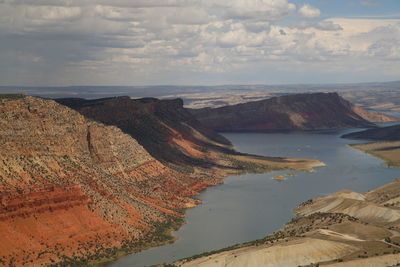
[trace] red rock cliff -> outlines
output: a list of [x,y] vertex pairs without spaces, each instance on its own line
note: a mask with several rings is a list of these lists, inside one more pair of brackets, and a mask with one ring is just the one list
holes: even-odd
[[132,100],[124,97],[98,100],[68,100],[70,106],[79,110],[85,117],[76,111],[53,101],[31,97],[16,99],[0,100],[0,265],[48,265],[62,262],[71,266],[110,258],[118,251],[126,253],[142,247],[159,244],[168,240],[167,230],[177,226],[181,223],[181,210],[195,205],[198,201],[189,197],[197,194],[208,186],[220,183],[220,178],[231,173],[252,172],[261,172],[285,168],[309,170],[314,166],[321,166],[320,161],[300,159],[269,158],[242,154],[233,150],[228,140],[206,128],[184,109],[180,100],[162,101],[154,99]]
[[153,157],[130,136],[122,132],[119,128],[88,120],[77,112],[50,100],[28,97],[19,99],[0,102],[0,262],[7,265],[38,264],[48,264],[67,259],[97,259],[92,255],[108,255],[115,249],[130,245],[141,240],[147,242],[152,240],[151,233],[180,216],[177,210],[192,205],[194,200],[187,197],[198,193],[208,185],[217,183],[213,178],[195,179],[166,167]]

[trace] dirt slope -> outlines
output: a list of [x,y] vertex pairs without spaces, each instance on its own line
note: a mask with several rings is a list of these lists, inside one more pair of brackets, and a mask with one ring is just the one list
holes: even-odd
[[300,216],[287,224],[279,231],[262,239],[235,246],[217,251],[191,257],[174,263],[177,266],[203,267],[208,266],[294,266],[345,266],[393,266],[400,263],[400,180],[362,194],[345,190],[318,199],[310,200],[300,205],[295,211]]

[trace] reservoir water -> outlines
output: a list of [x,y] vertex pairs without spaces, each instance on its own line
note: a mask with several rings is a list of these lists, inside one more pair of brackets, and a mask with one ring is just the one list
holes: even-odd
[[[256,239],[261,238],[279,229],[294,216],[292,210],[299,204],[307,199],[323,196],[345,188],[361,193],[387,183],[400,176],[400,169],[389,168],[383,165],[381,160],[347,146],[347,144],[363,142],[339,138],[341,135],[358,129],[331,131],[280,133],[265,134],[261,133],[230,133],[224,134],[235,146],[240,151],[259,155],[318,159],[328,166],[319,168],[313,173],[286,171],[278,171],[266,174],[233,176],[225,179],[224,184],[219,186],[211,187],[198,196],[205,203],[187,211],[186,224],[173,235],[179,238],[174,244],[162,246],[124,257],[108,266],[116,267],[140,266],[149,266],[161,263],[169,263],[175,260],[201,253]],[[273,176],[290,173],[296,174],[284,181],[275,181]]]

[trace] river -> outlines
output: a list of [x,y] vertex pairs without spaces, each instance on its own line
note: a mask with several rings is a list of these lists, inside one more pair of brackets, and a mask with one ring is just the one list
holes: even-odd
[[[299,204],[308,199],[323,196],[345,188],[361,193],[387,183],[400,176],[400,169],[389,168],[383,165],[381,160],[357,150],[351,148],[346,144],[363,142],[339,138],[343,134],[360,129],[347,129],[345,130],[306,132],[278,133],[265,134],[261,133],[228,133],[224,134],[235,146],[240,151],[259,155],[318,159],[328,166],[319,168],[314,173],[307,173],[295,171],[277,171],[267,174],[233,176],[225,179],[225,183],[219,186],[211,187],[198,196],[205,203],[187,211],[186,224],[173,235],[180,239],[172,244],[151,249],[135,254],[129,255],[109,265],[115,267],[135,266],[139,267],[162,263],[169,263],[175,260],[201,253],[256,239],[261,238],[279,229],[295,215],[291,211]],[[290,173],[296,175],[284,181],[275,181],[273,176]]]

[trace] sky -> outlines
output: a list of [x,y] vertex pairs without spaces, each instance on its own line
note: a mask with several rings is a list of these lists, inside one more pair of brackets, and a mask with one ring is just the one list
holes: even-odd
[[0,85],[39,86],[100,85],[189,85],[320,83],[390,81],[400,80],[400,0],[178,0],[0,0]]

